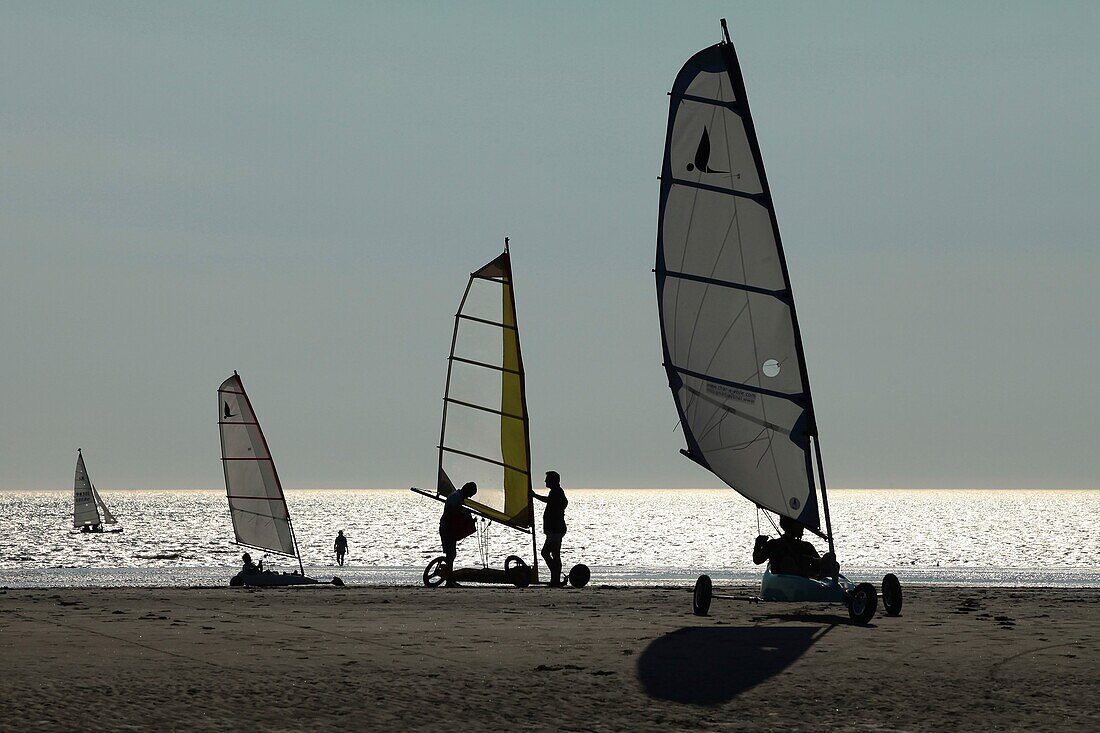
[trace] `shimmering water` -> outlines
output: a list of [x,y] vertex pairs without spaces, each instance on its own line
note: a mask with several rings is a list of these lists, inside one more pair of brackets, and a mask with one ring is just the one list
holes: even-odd
[[[830,492],[839,561],[849,577],[877,577],[890,570],[909,582],[1100,586],[1100,532],[1100,491],[837,491]],[[223,491],[104,491],[105,499],[126,530],[119,534],[86,535],[71,531],[71,492],[0,492],[0,586],[222,585],[235,570],[241,550],[230,542],[232,534]],[[593,582],[621,584],[688,583],[701,571],[723,580],[757,580],[760,569],[751,564],[751,548],[757,532],[757,515],[749,503],[729,490],[571,490],[564,558],[566,566],[582,561],[593,569]],[[440,553],[436,531],[440,504],[404,490],[297,490],[287,496],[307,572],[322,578],[337,574],[349,582],[418,584],[423,564]],[[489,541],[489,559],[498,566],[509,553],[531,558],[531,537],[495,526]],[[348,565],[336,569],[331,549],[336,529],[344,529],[351,545]],[[459,562],[473,566],[480,560],[477,538],[472,536],[460,545]],[[272,556],[266,566],[290,568],[294,561]]]

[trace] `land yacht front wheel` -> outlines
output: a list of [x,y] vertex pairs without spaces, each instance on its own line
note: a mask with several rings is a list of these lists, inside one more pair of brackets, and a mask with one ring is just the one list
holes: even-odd
[[450,569],[445,556],[439,556],[429,562],[424,571],[423,576],[423,582],[426,587],[437,587],[445,581]]
[[877,591],[871,583],[860,583],[851,592],[848,598],[848,607],[850,619],[856,624],[865,625],[872,620],[877,610]]
[[704,574],[698,578],[694,588],[692,606],[694,615],[701,616],[707,616],[713,595],[712,588],[712,581],[710,577]]
[[887,615],[892,616],[896,616],[900,615],[903,603],[902,588],[899,580],[895,574],[889,573],[884,576],[882,583],[882,597],[884,609]]

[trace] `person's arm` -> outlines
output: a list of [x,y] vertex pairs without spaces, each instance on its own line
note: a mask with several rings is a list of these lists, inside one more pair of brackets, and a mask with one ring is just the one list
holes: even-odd
[[756,540],[753,552],[753,562],[758,565],[762,564],[768,560],[767,544],[771,540],[765,535],[759,535]]
[[531,493],[532,498],[533,498],[546,504],[549,500],[549,497],[545,497],[540,495],[532,490]]

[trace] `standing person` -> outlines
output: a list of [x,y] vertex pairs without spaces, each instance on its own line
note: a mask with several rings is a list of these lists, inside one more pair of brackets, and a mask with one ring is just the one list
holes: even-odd
[[334,552],[335,552],[338,565],[343,566],[344,562],[344,558],[347,552],[348,545],[347,540],[343,533],[343,530],[339,530],[334,543]]
[[448,568],[445,587],[453,587],[458,586],[450,577],[457,551],[457,542],[473,533],[473,519],[471,513],[464,505],[464,501],[477,493],[476,482],[467,482],[462,488],[451,493],[444,502],[444,509],[439,524],[439,533]]
[[551,587],[564,586],[565,582],[561,578],[562,564],[560,556],[562,540],[567,530],[564,515],[569,502],[560,484],[560,475],[555,471],[546,471],[545,484],[550,493],[544,497],[532,491],[532,497],[546,504],[543,516],[543,528],[545,540],[541,553],[551,572]]

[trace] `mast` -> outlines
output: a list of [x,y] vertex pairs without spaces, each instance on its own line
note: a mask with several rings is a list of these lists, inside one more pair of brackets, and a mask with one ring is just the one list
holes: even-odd
[[802,378],[806,408],[810,418],[808,433],[814,443],[827,536],[830,552],[835,551],[827,499],[824,470],[820,449],[816,419],[816,412],[813,405],[804,349],[789,272],[769,184],[741,70],[735,49],[730,38],[726,21],[723,17],[721,23],[724,40],[720,45],[730,81],[744,113],[741,117],[758,173],[763,197],[768,203],[767,209],[770,217],[780,265],[789,295],[789,307],[797,358]]
[[288,515],[288,525],[290,529],[292,541],[294,545],[295,554],[299,562],[300,574],[304,577],[304,568],[301,556],[300,550],[297,544],[292,521],[289,518],[289,513]]

